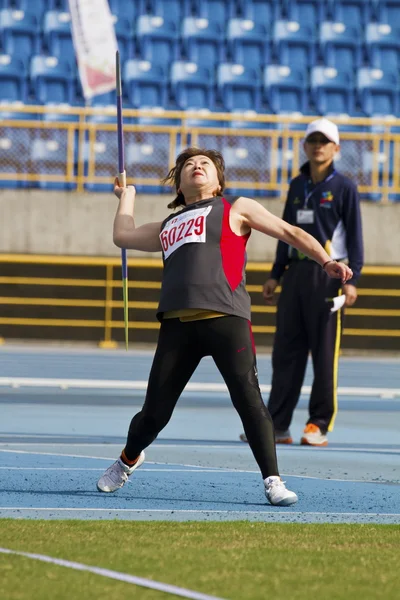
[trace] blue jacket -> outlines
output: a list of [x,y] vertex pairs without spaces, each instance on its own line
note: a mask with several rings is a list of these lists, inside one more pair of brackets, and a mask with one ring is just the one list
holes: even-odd
[[[332,259],[348,259],[349,265],[353,272],[353,278],[347,283],[355,285],[360,275],[363,264],[363,245],[360,203],[357,188],[351,180],[336,171],[333,162],[325,180],[314,185],[311,179],[309,161],[300,168],[300,175],[291,181],[283,214],[283,220],[304,230],[316,238],[325,249]],[[279,240],[274,264],[271,273],[272,278],[279,280],[290,261],[307,260],[303,253]],[[309,224],[298,224],[296,215],[298,210],[314,210],[314,222]]]

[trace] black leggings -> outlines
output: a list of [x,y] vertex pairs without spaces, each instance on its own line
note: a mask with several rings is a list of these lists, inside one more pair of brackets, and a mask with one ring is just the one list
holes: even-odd
[[270,415],[262,399],[258,381],[254,343],[250,322],[243,318],[232,316],[189,322],[182,322],[178,319],[165,319],[161,325],[158,343],[150,374],[145,401],[141,411],[134,416],[130,425],[125,452],[127,458],[134,460],[142,450],[151,444],[170,419],[178,399],[202,358],[208,355],[212,357],[228,388],[232,402],[240,417],[251,449],[262,473],[263,478],[278,474],[273,425]]

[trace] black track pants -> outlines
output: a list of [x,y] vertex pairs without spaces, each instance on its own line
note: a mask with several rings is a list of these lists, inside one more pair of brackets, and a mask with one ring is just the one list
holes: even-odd
[[323,432],[332,430],[337,410],[337,398],[336,394],[338,361],[342,323],[341,311],[330,313],[331,304],[325,300],[338,295],[341,285],[340,280],[329,278],[317,263],[310,261],[298,261],[291,264],[285,273],[282,285],[282,291],[278,302],[277,323],[272,359],[273,372],[272,385],[268,406],[276,430],[283,431],[289,428],[299,397],[304,378],[309,350],[312,356],[314,379],[309,404],[309,422],[319,426]]
[[240,317],[227,316],[218,318],[183,323],[177,319],[165,319],[161,325],[158,343],[149,378],[147,393],[142,410],[133,417],[130,425],[125,452],[128,458],[133,460],[145,448],[151,444],[169,421],[179,397],[203,356],[211,355],[229,390],[232,402],[240,417],[250,446],[264,478],[273,475],[278,475],[273,426],[271,418],[261,396],[258,380],[254,345],[250,322]]

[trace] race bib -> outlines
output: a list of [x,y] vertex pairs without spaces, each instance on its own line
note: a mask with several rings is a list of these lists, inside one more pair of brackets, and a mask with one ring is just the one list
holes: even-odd
[[212,209],[212,206],[207,206],[209,207],[192,210],[176,216],[167,222],[160,234],[160,239],[165,259],[169,257],[177,248],[187,243],[205,243],[206,239],[206,220],[208,215]]

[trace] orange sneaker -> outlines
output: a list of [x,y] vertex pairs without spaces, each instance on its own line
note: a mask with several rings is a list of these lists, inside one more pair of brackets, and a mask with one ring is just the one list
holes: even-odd
[[289,445],[293,443],[293,439],[291,436],[289,428],[285,431],[283,431],[275,430],[275,443],[278,444],[284,444]]
[[323,434],[318,426],[312,423],[308,423],[304,429],[303,436],[300,442],[301,445],[318,446],[322,447],[328,445],[328,440],[326,434]]

